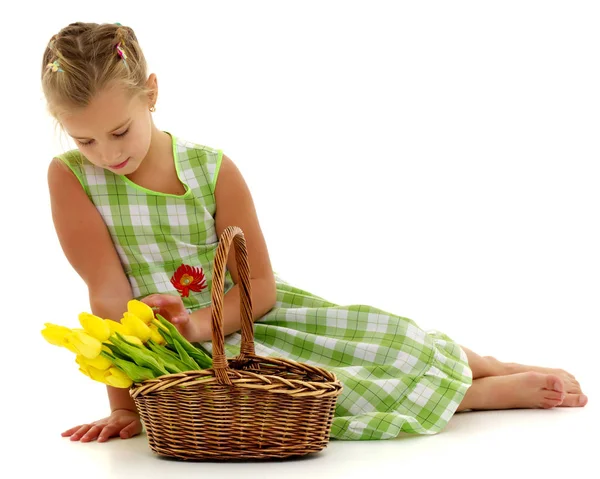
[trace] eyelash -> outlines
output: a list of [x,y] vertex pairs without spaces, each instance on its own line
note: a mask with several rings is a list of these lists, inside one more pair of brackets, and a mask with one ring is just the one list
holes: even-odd
[[[78,140],[76,141],[82,146],[88,146],[92,144],[93,144],[94,140],[90,140],[89,142],[82,142]],[[114,134],[115,137],[120,138],[124,137],[129,131],[129,128],[120,134]]]

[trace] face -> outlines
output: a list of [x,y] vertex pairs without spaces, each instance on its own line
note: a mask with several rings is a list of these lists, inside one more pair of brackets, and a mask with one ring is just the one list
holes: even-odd
[[58,119],[69,135],[73,138],[82,154],[92,163],[120,175],[132,174],[138,168],[148,152],[151,140],[153,124],[149,109],[151,105],[148,97],[141,95],[133,96],[121,87],[113,86],[98,93],[86,107],[61,113]]

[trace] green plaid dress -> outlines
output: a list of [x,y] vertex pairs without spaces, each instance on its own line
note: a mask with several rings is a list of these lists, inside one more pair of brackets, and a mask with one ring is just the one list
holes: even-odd
[[[289,284],[277,276],[277,302],[275,307],[255,323],[255,352],[263,356],[286,357],[293,360],[320,366],[335,373],[343,384],[343,391],[338,400],[330,437],[347,440],[393,439],[400,433],[434,434],[440,432],[451,418],[472,382],[472,376],[465,353],[451,338],[436,331],[423,331],[413,320],[364,305],[339,306]],[[92,165],[76,149],[59,156],[72,170],[104,219],[131,285],[135,297],[139,299],[154,293],[179,294],[188,309],[193,310],[209,306],[212,283],[212,265],[218,241],[214,218],[216,209],[214,191],[223,151],[184,141],[172,136],[174,159],[178,175],[186,190],[184,195],[163,194],[141,188],[126,177]],[[235,332],[226,338],[227,353],[230,358],[239,352],[241,335]],[[225,287],[227,292],[234,284],[228,272]],[[211,342],[205,342],[204,346],[211,351]]]

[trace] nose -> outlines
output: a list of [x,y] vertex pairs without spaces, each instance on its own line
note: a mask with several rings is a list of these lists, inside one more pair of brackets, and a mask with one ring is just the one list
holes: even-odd
[[103,164],[107,166],[113,166],[122,162],[122,153],[120,148],[116,145],[107,144],[103,147],[101,159]]

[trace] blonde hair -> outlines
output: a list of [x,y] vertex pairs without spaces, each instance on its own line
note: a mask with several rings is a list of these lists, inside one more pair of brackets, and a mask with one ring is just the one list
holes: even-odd
[[90,103],[95,94],[110,85],[117,84],[129,90],[133,95],[150,93],[146,88],[147,74],[147,64],[134,32],[131,28],[117,24],[102,24],[77,22],[69,25],[51,38],[43,56],[41,77],[43,91],[47,101],[50,114],[56,118],[61,108],[85,107]]

